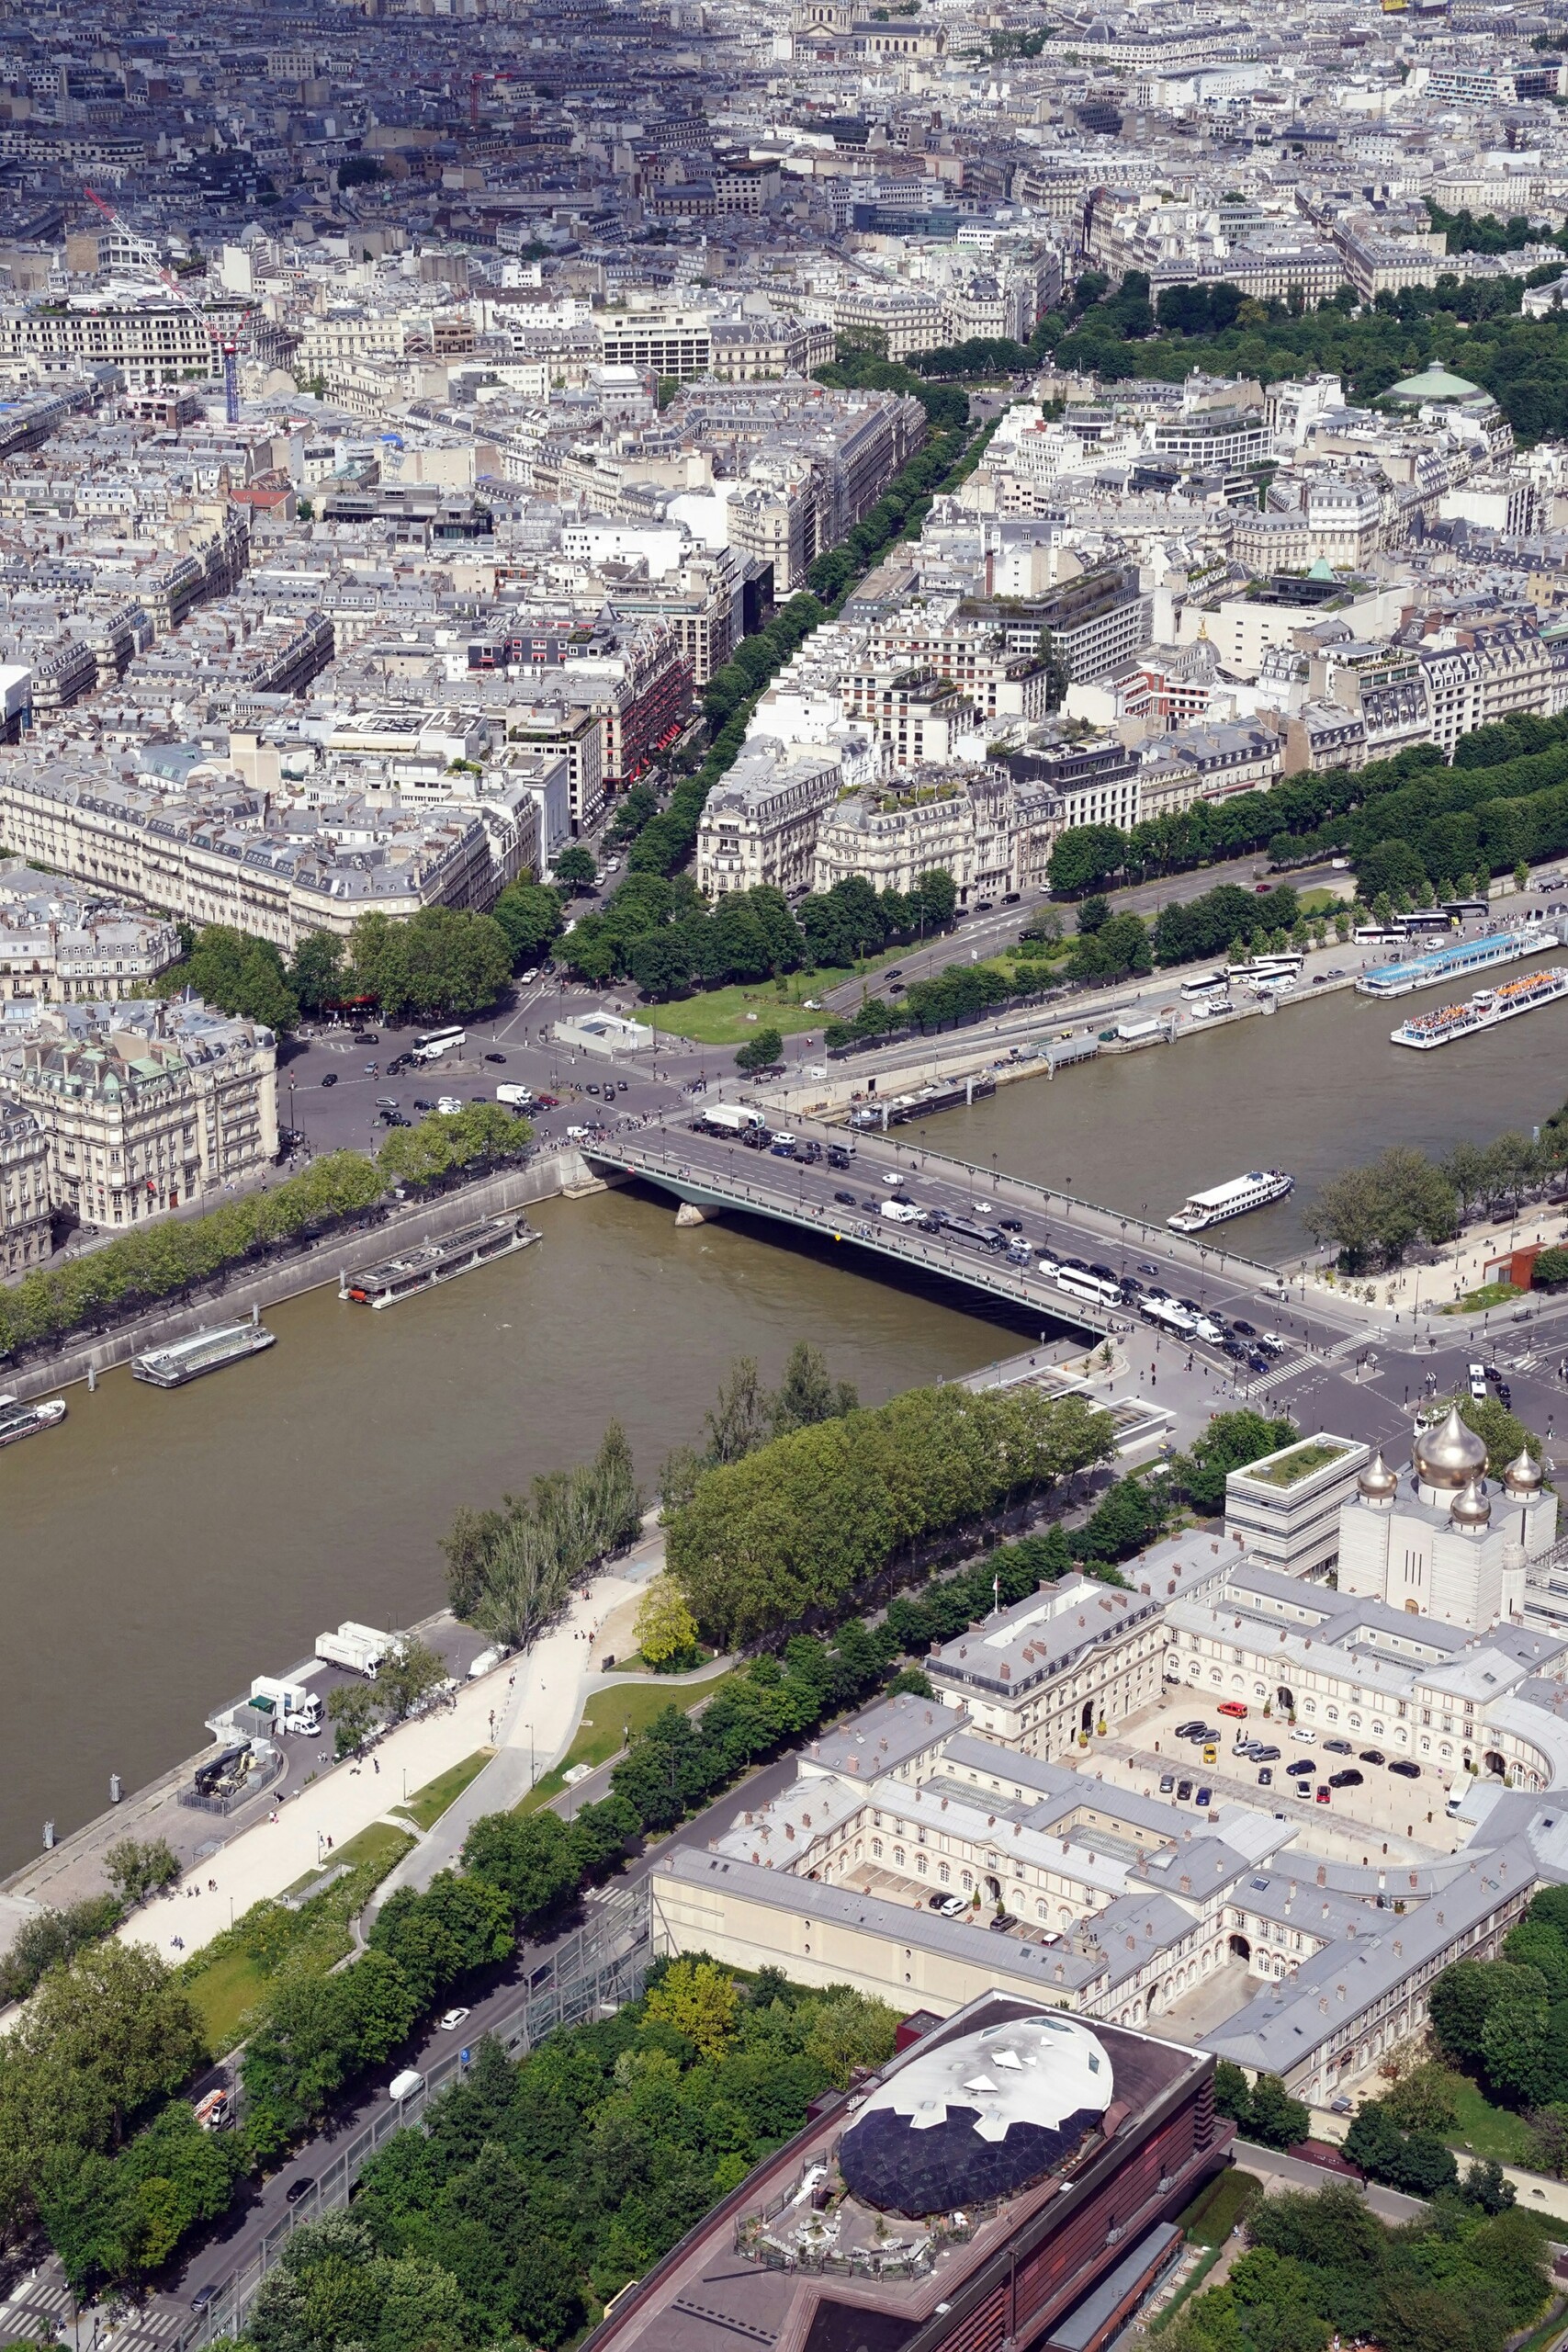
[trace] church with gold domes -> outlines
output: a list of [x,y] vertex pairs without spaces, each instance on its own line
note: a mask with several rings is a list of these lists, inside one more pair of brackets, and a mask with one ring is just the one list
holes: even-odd
[[1379,1599],[1391,1607],[1474,1631],[1524,1617],[1526,1565],[1549,1550],[1557,1538],[1558,1498],[1544,1488],[1540,1465],[1523,1451],[1499,1481],[1487,1478],[1485,1444],[1462,1420],[1455,1405],[1439,1424],[1416,1432],[1408,1471],[1396,1474],[1377,1453],[1361,1473],[1355,1495],[1341,1507],[1337,1582],[1341,1593]]

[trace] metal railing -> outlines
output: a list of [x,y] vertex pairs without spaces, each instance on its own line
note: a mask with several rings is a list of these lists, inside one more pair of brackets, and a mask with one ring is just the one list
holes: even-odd
[[[513,2058],[525,2054],[559,2028],[580,2023],[639,1994],[652,1955],[650,1896],[646,1884],[596,1897],[590,1920],[535,1972],[519,2005],[485,2030]],[[382,2107],[327,2162],[305,2195],[269,2228],[255,2254],[218,2287],[201,2312],[167,2340],[165,2352],[193,2352],[216,2337],[239,2336],[259,2289],[299,2228],[345,2206],[366,2165],[396,2132],[406,2128],[423,2128],[432,2101],[463,2074],[469,2049],[459,2046],[445,2051],[424,2067],[421,2086],[405,2098]]]

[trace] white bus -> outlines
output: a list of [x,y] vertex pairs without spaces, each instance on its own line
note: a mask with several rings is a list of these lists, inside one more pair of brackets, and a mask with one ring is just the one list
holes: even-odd
[[1373,925],[1359,926],[1352,934],[1354,944],[1360,945],[1383,946],[1404,946],[1407,934],[1402,930]]
[[422,1061],[433,1061],[450,1052],[460,1051],[466,1042],[466,1030],[455,1025],[416,1035],[413,1049],[414,1056]]
[[1224,994],[1229,985],[1225,972],[1221,970],[1185,980],[1181,984],[1181,996],[1190,1001],[1206,1000]]
[[1245,964],[1227,965],[1225,974],[1226,982],[1252,983],[1298,978],[1304,960],[1303,954],[1292,951],[1265,954]]
[[1183,1337],[1193,1336],[1197,1330],[1197,1318],[1174,1302],[1163,1300],[1147,1300],[1142,1305],[1145,1319],[1157,1328]]
[[1122,1292],[1117,1284],[1084,1272],[1064,1268],[1055,1274],[1055,1286],[1070,1296],[1108,1308],[1119,1306],[1122,1302]]

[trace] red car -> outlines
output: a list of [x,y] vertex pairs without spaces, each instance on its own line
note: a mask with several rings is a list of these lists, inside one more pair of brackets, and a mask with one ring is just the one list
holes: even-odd
[[1216,1710],[1223,1715],[1238,1719],[1246,1719],[1248,1713],[1247,1706],[1242,1702],[1232,1701],[1221,1702]]
[[536,1098],[536,1104],[541,1108],[551,1109],[559,1106],[559,1098],[552,1094],[547,1093],[540,1093]]
[[1315,1792],[1315,1802],[1320,1804],[1328,1805],[1331,1801],[1328,1786],[1319,1785]]

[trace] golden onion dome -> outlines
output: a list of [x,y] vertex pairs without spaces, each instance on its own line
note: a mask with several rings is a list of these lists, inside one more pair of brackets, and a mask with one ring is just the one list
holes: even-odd
[[1472,1477],[1456,1497],[1450,1508],[1451,1523],[1466,1528],[1482,1529],[1490,1523],[1491,1504],[1479,1478]]
[[1433,1488],[1459,1492],[1485,1471],[1486,1449],[1483,1440],[1461,1421],[1457,1405],[1452,1405],[1443,1421],[1435,1428],[1424,1429],[1416,1434],[1412,1450],[1413,1463],[1421,1483]]
[[1523,1497],[1537,1493],[1542,1486],[1542,1473],[1540,1465],[1525,1448],[1505,1471],[1505,1485],[1509,1496]]
[[1392,1498],[1397,1493],[1398,1480],[1397,1474],[1386,1464],[1380,1450],[1376,1452],[1360,1475],[1358,1482],[1359,1493],[1369,1499],[1382,1501]]

